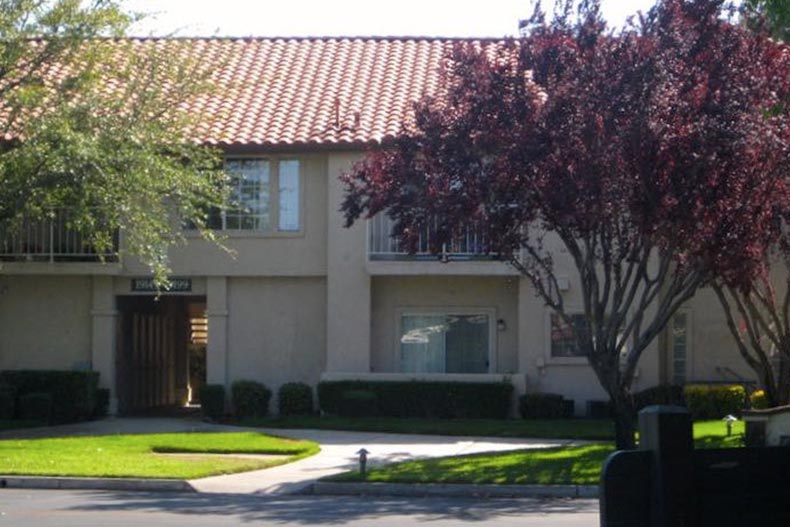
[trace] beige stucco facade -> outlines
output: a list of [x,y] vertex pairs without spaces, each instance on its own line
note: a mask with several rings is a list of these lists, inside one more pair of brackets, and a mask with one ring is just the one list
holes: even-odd
[[[459,380],[510,380],[519,391],[557,392],[575,400],[577,413],[584,413],[586,401],[606,399],[585,359],[551,357],[550,314],[524,278],[503,263],[484,261],[442,263],[434,261],[374,261],[368,258],[366,221],[346,229],[339,209],[344,191],[338,177],[362,156],[359,152],[315,152],[304,154],[261,152],[268,159],[298,159],[301,172],[299,231],[282,233],[226,233],[223,249],[188,234],[188,245],[171,250],[172,276],[189,279],[190,290],[178,294],[204,299],[208,323],[207,382],[229,386],[235,379],[258,379],[274,391],[285,382],[299,381],[314,385],[321,379],[365,379],[441,378]],[[0,369],[45,368],[69,369],[91,367],[101,372],[101,384],[115,391],[119,333],[119,298],[153,293],[132,291],[132,279],[146,277],[146,269],[127,257],[117,264],[7,261],[0,270]],[[404,315],[411,313],[482,313],[490,323],[487,372],[474,374],[417,374],[401,371],[401,326]],[[688,304],[687,380],[741,380],[753,377],[737,355],[714,295],[704,291]],[[670,380],[671,340],[662,336],[645,352],[639,367],[636,390]],[[580,305],[575,278],[564,254],[556,258],[568,306]]]

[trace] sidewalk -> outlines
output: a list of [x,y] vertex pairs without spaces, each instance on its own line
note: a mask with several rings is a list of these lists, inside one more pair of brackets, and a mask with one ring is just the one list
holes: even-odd
[[[314,456],[292,463],[263,470],[203,478],[187,482],[198,492],[267,495],[280,495],[300,492],[310,487],[319,478],[358,467],[358,449],[368,449],[368,466],[373,466],[416,458],[435,457],[529,448],[543,448],[580,443],[567,440],[554,440],[417,435],[299,429],[295,430],[254,428],[250,429],[273,435],[310,440],[320,444],[321,452]],[[168,418],[117,418],[98,421],[53,427],[13,431],[0,433],[0,439],[68,436],[105,435],[123,433],[156,433],[202,431],[239,431],[245,428],[205,423],[200,420]]]

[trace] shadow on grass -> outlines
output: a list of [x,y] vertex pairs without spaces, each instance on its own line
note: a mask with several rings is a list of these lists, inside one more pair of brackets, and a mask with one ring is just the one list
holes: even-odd
[[399,516],[410,522],[420,521],[453,520],[469,522],[483,522],[498,518],[519,516],[529,512],[544,515],[582,513],[597,514],[597,500],[530,500],[504,499],[488,500],[437,498],[411,498],[293,497],[280,498],[215,494],[183,494],[103,492],[99,493],[86,493],[86,503],[65,509],[71,511],[119,512],[160,512],[172,514],[223,518],[224,525],[230,515],[240,523],[255,522],[271,524],[338,525],[361,520],[373,521],[388,516]]

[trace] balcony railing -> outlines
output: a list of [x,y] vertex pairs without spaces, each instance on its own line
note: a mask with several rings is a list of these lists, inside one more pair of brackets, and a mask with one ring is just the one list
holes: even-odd
[[416,253],[410,254],[392,235],[393,221],[384,214],[379,214],[368,222],[368,252],[370,260],[422,260],[426,261],[439,259],[448,260],[494,260],[498,259],[497,255],[486,252],[488,245],[486,235],[481,228],[473,226],[467,227],[464,232],[450,243],[443,245],[442,250],[438,255],[431,253],[431,238],[437,230],[439,223],[436,219],[423,230],[419,238]]
[[111,248],[105,252],[99,252],[90,242],[87,236],[70,227],[72,215],[68,209],[54,210],[44,217],[35,219],[24,219],[13,227],[0,224],[0,261],[56,262],[84,262],[117,261],[119,242],[118,232],[113,238]]

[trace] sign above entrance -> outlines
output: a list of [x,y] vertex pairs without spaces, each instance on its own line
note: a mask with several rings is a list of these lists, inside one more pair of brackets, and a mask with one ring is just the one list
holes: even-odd
[[[152,278],[133,278],[131,281],[131,292],[157,292],[156,284]],[[163,290],[163,292],[192,292],[192,280],[189,278],[169,278],[170,284],[168,288]]]

